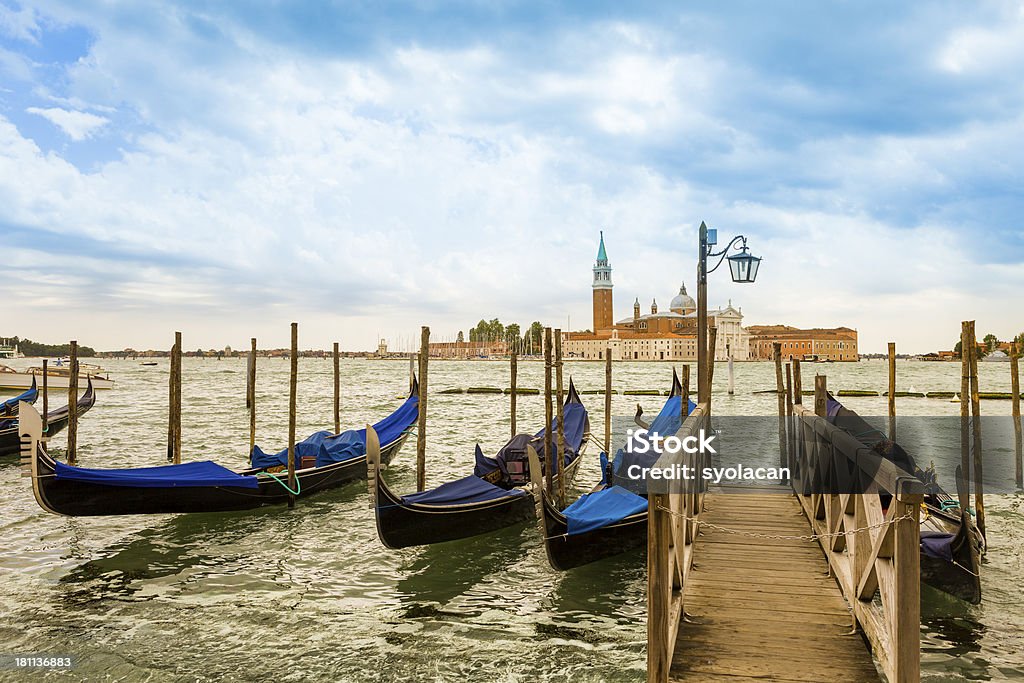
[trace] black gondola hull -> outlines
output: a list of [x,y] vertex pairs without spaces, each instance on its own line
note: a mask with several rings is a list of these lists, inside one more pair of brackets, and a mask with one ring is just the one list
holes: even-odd
[[[260,476],[258,488],[228,487],[138,487],[112,486],[55,478],[53,461],[43,452],[37,452],[35,487],[38,502],[44,509],[62,515],[77,516],[217,512],[244,510],[289,502],[289,492],[277,481]],[[297,498],[302,498],[366,478],[366,457],[362,456],[326,466],[297,471],[299,485]],[[390,460],[400,449],[407,435],[382,448],[382,459]],[[286,482],[286,475],[280,473],[277,477]]]
[[[14,418],[5,418],[14,420],[15,424],[8,428],[0,429],[0,458],[5,457],[17,456],[21,451],[16,415]],[[68,426],[69,418],[68,408],[66,405],[50,411],[47,421],[46,436],[51,437],[62,431]],[[77,403],[77,414],[79,419],[94,406],[96,401],[94,389],[90,381],[89,386]]]
[[645,547],[647,539],[647,516],[646,512],[631,516],[619,522],[585,533],[568,535],[566,518],[544,497],[543,505],[545,540],[545,548],[549,562],[554,569],[563,571],[617,555],[636,551]]

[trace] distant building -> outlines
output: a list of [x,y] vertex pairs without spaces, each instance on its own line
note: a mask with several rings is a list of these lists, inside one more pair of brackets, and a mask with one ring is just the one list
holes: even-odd
[[778,341],[781,345],[782,358],[786,360],[797,358],[804,360],[859,361],[857,330],[846,327],[801,329],[785,325],[761,325],[749,327],[751,352],[754,358],[761,360],[771,360],[773,356],[773,344]]
[[[675,298],[671,299],[668,310],[659,310],[656,300],[652,300],[649,313],[642,313],[639,298],[635,299],[632,317],[614,322],[613,291],[610,266],[602,232],[593,272],[592,294],[593,300],[593,331],[563,333],[563,352],[566,357],[601,359],[609,348],[613,360],[695,360],[697,355],[697,303],[687,293],[684,282]],[[750,360],[749,334],[742,326],[742,310],[733,308],[731,301],[727,307],[708,311],[709,324],[718,327],[715,359],[724,361],[730,357],[739,360]]]

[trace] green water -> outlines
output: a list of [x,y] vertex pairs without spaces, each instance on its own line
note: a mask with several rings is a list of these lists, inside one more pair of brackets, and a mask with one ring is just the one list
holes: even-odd
[[[526,524],[489,535],[438,546],[389,551],[378,542],[364,482],[298,502],[296,509],[274,508],[239,513],[70,519],[49,515],[38,508],[15,463],[1,463],[0,653],[73,655],[75,669],[37,676],[53,680],[252,681],[641,681],[645,670],[645,574],[638,557],[620,557],[563,574],[549,569],[537,529]],[[990,550],[984,569],[985,604],[971,607],[924,589],[922,633],[925,681],[1024,679],[1024,607],[1021,600],[1024,511],[1021,496],[991,496],[987,502]],[[117,383],[84,419],[79,432],[80,463],[89,467],[162,465],[166,446],[167,362],[151,368],[134,361],[105,361]],[[245,466],[249,416],[244,406],[244,360],[184,360],[183,459],[214,459],[230,468]],[[475,442],[491,453],[508,437],[508,397],[487,395],[431,395],[429,400],[428,486],[471,472]],[[346,359],[342,363],[343,425],[353,427],[378,420],[396,406],[407,386],[407,362]],[[726,365],[716,368],[715,411],[720,415],[775,414],[775,396],[751,393],[774,387],[774,367],[765,363],[736,364],[736,396],[726,396]],[[267,449],[283,447],[287,432],[287,361],[260,359],[258,387],[258,442]],[[304,435],[332,424],[330,361],[301,359],[298,433]],[[508,365],[496,362],[433,362],[429,387],[508,386]],[[817,370],[828,374],[831,389],[886,389],[886,366],[882,361],[853,364],[805,365],[805,377]],[[958,390],[959,364],[901,362],[899,390]],[[614,366],[617,389],[669,388],[669,364],[621,363]],[[385,474],[397,491],[413,489],[415,448],[410,441]],[[959,406],[940,399],[899,399],[900,415],[955,415]],[[580,390],[603,387],[603,364],[566,363]],[[519,397],[519,430],[538,429],[544,422],[540,396]],[[1009,373],[1006,364],[981,364],[982,390],[1009,391]],[[650,413],[658,411],[659,398],[617,396],[614,414],[631,415],[638,398]],[[541,363],[522,362],[519,370],[520,386],[543,387]],[[886,398],[845,398],[861,414],[885,414]],[[595,434],[603,431],[601,396],[585,396]],[[585,489],[600,477],[592,451],[576,484]],[[1009,414],[1009,401],[985,401],[984,414]],[[2,679],[21,680],[24,674],[0,670]]]

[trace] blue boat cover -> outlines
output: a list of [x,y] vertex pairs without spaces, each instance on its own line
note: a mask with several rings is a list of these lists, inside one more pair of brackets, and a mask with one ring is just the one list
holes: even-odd
[[406,504],[451,505],[475,503],[487,501],[505,497],[516,497],[528,495],[523,489],[504,489],[489,483],[474,475],[470,475],[461,479],[449,482],[430,490],[411,494],[402,497],[402,502]]
[[231,487],[258,488],[257,477],[241,475],[211,461],[201,461],[154,467],[122,469],[92,469],[69,466],[59,462],[55,462],[56,479],[83,482],[101,485],[144,488],[204,487]]
[[21,394],[12,398],[6,400],[0,403],[0,416],[6,417],[15,413],[17,406],[20,401],[24,401],[30,404],[34,404],[38,397],[38,390],[33,376],[33,383],[31,387]]
[[[316,457],[316,468],[353,458],[366,456],[366,429],[346,431],[334,436],[328,431],[318,431],[295,445],[296,468],[300,467],[302,457]],[[398,439],[404,431],[413,425],[418,419],[418,398],[412,395],[394,412],[373,426],[382,447]],[[264,468],[287,464],[287,448],[269,455],[255,445],[251,458],[252,467]]]
[[646,499],[620,486],[612,486],[581,496],[563,511],[568,523],[567,534],[572,535],[589,532],[617,522],[630,516],[647,510],[648,503]]
[[953,561],[952,546],[954,535],[950,533],[921,531],[920,536],[920,546],[921,550],[926,556],[951,562]]
[[[682,425],[680,412],[682,396],[672,396],[667,399],[660,412],[651,423],[648,430],[649,434],[656,433],[663,437],[675,435]],[[624,448],[618,450],[613,461],[613,470],[617,479],[622,481],[629,466],[635,464],[643,468],[648,468],[654,465],[660,455],[651,449],[646,453],[629,452]],[[646,439],[635,433],[631,438],[634,449],[639,442]],[[689,412],[695,411],[696,405],[693,401],[689,401]]]

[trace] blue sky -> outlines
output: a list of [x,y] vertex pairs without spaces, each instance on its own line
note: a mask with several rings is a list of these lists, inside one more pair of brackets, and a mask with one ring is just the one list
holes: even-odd
[[860,329],[862,350],[878,351],[892,338],[907,352],[950,347],[967,317],[1003,338],[1024,329],[1019,301],[1024,278],[1024,7],[1022,3],[450,3],[129,3],[0,1],[0,332],[54,341],[71,337],[101,348],[166,346],[176,328],[195,346],[245,345],[249,336],[284,346],[290,320],[299,320],[303,346],[370,348],[378,334],[398,343],[429,323],[437,339],[451,336],[482,318],[590,327],[590,269],[603,228],[614,272],[616,317],[627,316],[633,299],[669,301],[683,279],[692,286],[699,221],[728,234],[744,233],[764,262],[758,284],[742,288],[716,272],[711,282],[711,304],[741,304],[748,324],[847,325]]

